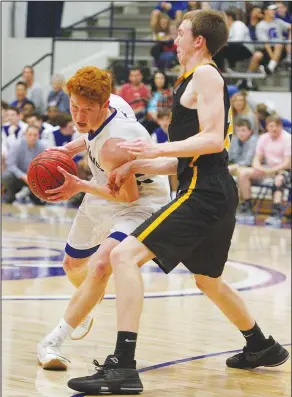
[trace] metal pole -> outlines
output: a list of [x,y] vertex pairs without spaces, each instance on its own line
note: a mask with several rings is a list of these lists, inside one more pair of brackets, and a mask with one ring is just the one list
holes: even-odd
[[112,37],[113,37],[113,27],[114,11],[114,7],[113,2],[111,2],[110,7],[110,27],[109,36]]
[[54,73],[54,67],[55,51],[55,39],[53,36],[52,41],[52,46],[51,55],[52,53],[51,60],[51,77]]
[[131,56],[131,65],[134,66],[135,60],[135,49],[136,33],[136,29],[133,29],[132,34],[132,46],[131,51],[132,49]]
[[12,2],[11,14],[10,15],[11,19],[10,23],[11,21],[11,37],[14,38],[15,38],[15,22],[16,6],[16,2]]
[[130,41],[129,40],[125,40],[126,47],[125,52],[125,69],[128,70],[129,64],[129,45]]

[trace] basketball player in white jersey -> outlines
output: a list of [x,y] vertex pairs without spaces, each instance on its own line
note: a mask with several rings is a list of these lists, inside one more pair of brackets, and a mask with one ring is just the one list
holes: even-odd
[[90,331],[93,319],[89,314],[95,305],[103,299],[105,288],[112,271],[109,260],[110,252],[138,226],[156,211],[169,202],[170,196],[168,180],[166,176],[148,176],[141,173],[131,176],[117,195],[113,195],[107,183],[107,173],[134,158],[125,150],[117,146],[121,141],[141,138],[151,142],[151,138],[143,126],[137,122],[133,111],[123,99],[115,95],[110,95],[110,81],[106,73],[94,67],[86,67],[79,70],[66,84],[70,97],[70,107],[74,123],[82,136],[59,149],[72,157],[83,150],[88,150],[89,164],[93,177],[91,181],[82,180],[60,169],[66,180],[61,187],[50,191],[52,201],[66,200],[80,192],[86,193],[72,226],[67,241],[63,266],[70,281],[77,289],[57,327],[38,344],[38,363],[45,369],[66,369],[69,361],[60,354],[61,344],[69,337],[73,339],[81,339]]

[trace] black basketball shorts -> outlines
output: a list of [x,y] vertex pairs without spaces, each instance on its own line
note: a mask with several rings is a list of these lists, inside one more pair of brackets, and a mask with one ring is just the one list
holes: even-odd
[[222,274],[227,259],[235,224],[235,215],[238,202],[238,190],[232,177],[226,169],[216,173],[209,174],[194,167],[193,177],[188,190],[179,193],[177,197],[170,203],[162,208],[137,228],[132,234],[150,250],[156,256],[155,261],[166,274],[172,271],[179,263],[183,263],[192,273],[205,275],[216,278]]

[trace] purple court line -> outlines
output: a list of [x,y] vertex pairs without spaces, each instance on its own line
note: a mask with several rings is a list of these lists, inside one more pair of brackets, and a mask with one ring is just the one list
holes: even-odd
[[[265,271],[269,273],[271,277],[265,283],[259,284],[253,286],[238,288],[236,289],[240,292],[253,290],[262,288],[266,288],[277,284],[282,282],[286,280],[286,276],[282,273],[276,270],[264,267],[264,266],[243,262],[230,260],[230,262],[238,263],[259,269]],[[145,296],[144,299],[170,298],[194,296],[201,295],[205,295],[201,292],[187,293],[181,292],[183,293],[174,295],[172,294],[167,294],[151,296]],[[54,300],[60,301],[61,300],[69,300],[66,298],[46,298],[48,297],[43,298],[39,297],[38,299],[28,297],[26,299],[20,298],[12,298],[5,301],[21,301],[38,300],[42,301],[49,300],[55,301]],[[114,300],[116,297],[105,297],[104,300]]]
[[[157,369],[170,366],[187,362],[192,361],[194,361],[206,358],[218,356],[227,354],[238,353],[242,351],[242,349],[238,349],[234,350],[231,350],[213,353],[210,353],[202,355],[190,357],[182,359],[165,362],[154,365],[139,369],[138,372],[141,373],[146,372]],[[70,396],[73,397],[84,397],[88,395],[85,393],[80,393]],[[286,343],[281,346],[291,346],[291,343]]]

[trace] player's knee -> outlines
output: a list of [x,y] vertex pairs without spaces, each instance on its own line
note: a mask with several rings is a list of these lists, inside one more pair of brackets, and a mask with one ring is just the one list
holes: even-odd
[[85,265],[83,264],[85,264],[83,259],[78,259],[70,257],[66,255],[63,261],[63,268],[66,273],[78,270],[81,270],[79,269]]
[[97,262],[90,266],[90,276],[97,280],[101,280],[109,277],[112,271],[110,265],[107,261],[99,260]]
[[122,244],[120,244],[114,248],[111,252],[110,257],[110,261],[113,271],[119,264],[123,263],[123,264],[128,262],[128,254],[126,250],[124,249]]
[[207,295],[210,294],[220,292],[221,284],[222,284],[220,276],[219,278],[213,278],[206,276],[200,275],[196,275],[195,277],[196,285],[201,291]]

